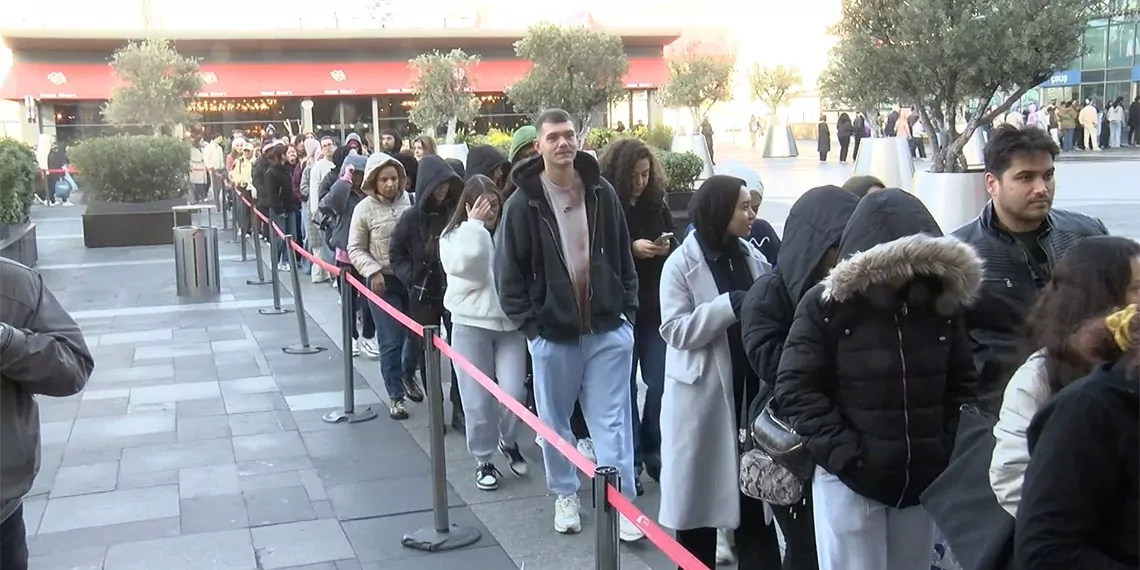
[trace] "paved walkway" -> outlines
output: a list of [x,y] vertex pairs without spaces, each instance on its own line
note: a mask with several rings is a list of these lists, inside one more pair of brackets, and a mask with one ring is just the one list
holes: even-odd
[[[248,286],[245,281],[255,275],[254,262],[238,263],[235,243],[222,246],[223,292],[217,303],[181,304],[175,296],[170,246],[87,250],[82,247],[80,207],[33,210],[38,225],[41,273],[49,287],[81,325],[96,359],[95,373],[83,393],[66,399],[40,398],[44,449],[41,471],[25,507],[33,570],[240,570],[302,568],[307,570],[510,569],[576,570],[593,566],[593,537],[588,486],[583,486],[585,533],[563,537],[552,532],[553,498],[547,496],[539,451],[528,433],[522,447],[533,467],[529,479],[508,479],[496,493],[479,492],[471,482],[473,467],[461,435],[446,435],[451,521],[480,528],[484,538],[475,546],[455,553],[423,554],[399,546],[403,533],[432,523],[426,408],[412,404],[410,421],[391,422],[380,403],[381,418],[356,425],[322,423],[321,415],[341,405],[343,384],[339,309],[334,291],[326,285],[303,285],[313,343],[331,349],[315,356],[284,355],[280,347],[297,342],[296,315],[263,316],[257,310],[271,305],[270,286]],[[376,362],[357,358],[357,403],[378,403],[383,390]],[[670,568],[666,559],[647,543],[623,548],[623,569]],[[656,513],[656,485],[648,483],[649,496],[638,502],[651,517]],[[286,308],[293,304],[284,290]]]

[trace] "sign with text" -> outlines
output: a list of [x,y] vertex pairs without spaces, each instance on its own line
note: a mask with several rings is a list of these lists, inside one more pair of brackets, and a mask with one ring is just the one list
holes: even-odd
[[1080,84],[1080,70],[1066,70],[1054,74],[1040,86],[1043,87],[1057,87],[1075,85]]

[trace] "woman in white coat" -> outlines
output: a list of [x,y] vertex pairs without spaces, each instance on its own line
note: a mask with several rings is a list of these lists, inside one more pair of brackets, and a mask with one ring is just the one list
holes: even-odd
[[749,192],[741,179],[717,174],[703,183],[691,201],[690,213],[695,229],[666,261],[660,282],[661,334],[666,343],[665,383],[661,414],[662,455],[660,524],[677,530],[677,540],[711,569],[716,563],[716,528],[735,528],[740,570],[766,570],[780,567],[780,555],[776,535],[762,502],[748,498],[739,493],[737,436],[740,410],[755,396],[760,383],[748,362],[743,346],[739,316],[745,294],[757,277],[772,270],[761,253],[745,240],[755,217]]

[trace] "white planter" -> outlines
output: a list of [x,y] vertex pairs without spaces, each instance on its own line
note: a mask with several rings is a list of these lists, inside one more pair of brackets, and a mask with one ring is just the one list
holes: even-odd
[[984,150],[985,146],[988,141],[988,135],[983,129],[977,128],[963,148],[962,152],[966,160],[967,170],[980,170],[984,169]]
[[990,198],[985,185],[984,174],[979,172],[961,173],[935,173],[924,171],[914,173],[911,193],[921,199],[946,235],[976,218]]
[[879,137],[862,139],[852,172],[852,176],[874,176],[884,183],[887,188],[911,189],[915,171],[907,140],[899,137]]
[[676,135],[673,139],[671,149],[674,152],[692,152],[701,158],[704,164],[704,168],[699,178],[703,180],[713,176],[713,171],[710,157],[706,142],[702,135],[696,135]]
[[466,143],[461,143],[457,144],[437,144],[437,155],[440,157],[445,159],[452,158],[460,160],[466,167],[466,160],[468,153],[468,147]]
[[790,158],[798,156],[798,148],[793,131],[789,125],[782,123],[777,123],[770,126],[767,130],[764,143],[763,158]]

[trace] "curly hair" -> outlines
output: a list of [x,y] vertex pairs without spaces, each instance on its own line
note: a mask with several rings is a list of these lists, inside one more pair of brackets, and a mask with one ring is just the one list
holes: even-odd
[[[1122,349],[1105,322],[1110,313],[1096,316],[1084,322],[1070,340],[1070,348],[1091,363],[1114,362],[1126,357],[1131,368],[1140,367],[1140,343],[1135,342],[1126,351]],[[1131,338],[1140,340],[1140,318],[1134,316],[1129,324]]]
[[600,159],[601,175],[612,184],[623,206],[630,204],[633,197],[633,178],[634,166],[642,159],[648,160],[650,165],[649,178],[645,188],[639,196],[639,201],[644,198],[650,205],[661,205],[664,201],[664,172],[659,160],[645,143],[635,138],[622,138],[608,145]]

